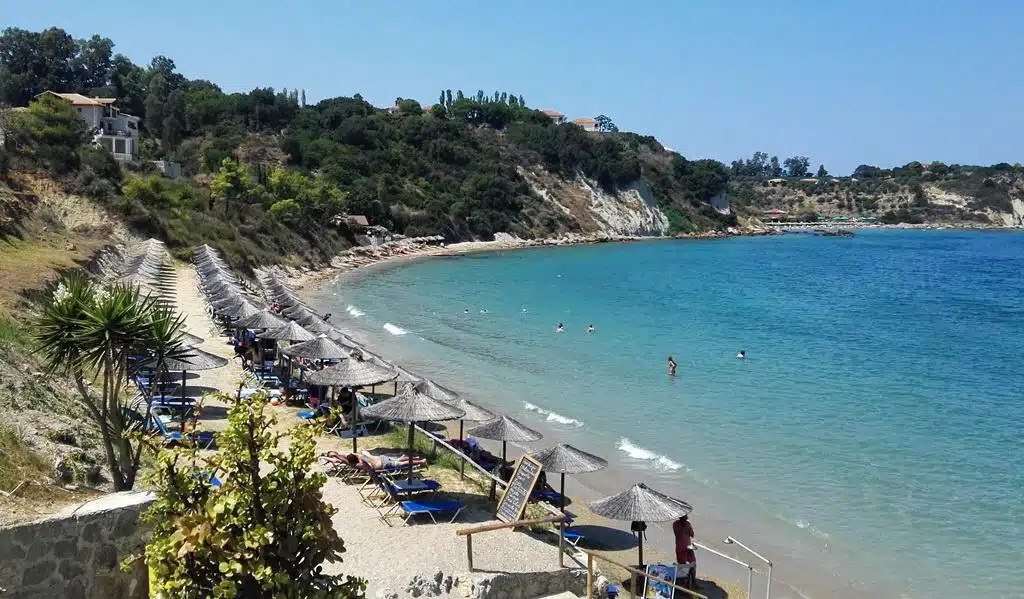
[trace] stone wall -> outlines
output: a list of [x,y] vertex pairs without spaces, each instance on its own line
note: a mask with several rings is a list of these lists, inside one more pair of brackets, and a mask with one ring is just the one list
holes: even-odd
[[140,564],[133,572],[125,573],[120,570],[120,559],[142,548],[144,535],[138,524],[139,515],[154,501],[152,494],[140,492],[126,492],[108,495],[47,519],[0,530],[0,599],[19,599],[64,597],[78,599],[144,598],[148,596],[147,570]]
[[[431,576],[416,576],[401,589],[386,588],[377,591],[374,599],[395,599],[445,597],[464,597],[468,599],[534,599],[567,592],[577,596],[586,596],[586,568],[565,568],[553,571],[513,573],[477,572],[452,576],[440,571]],[[607,598],[608,582],[603,575],[597,574],[594,580],[594,597]]]

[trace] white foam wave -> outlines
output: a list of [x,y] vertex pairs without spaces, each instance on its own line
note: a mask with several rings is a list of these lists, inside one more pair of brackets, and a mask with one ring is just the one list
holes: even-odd
[[528,411],[533,411],[545,417],[547,421],[578,428],[585,426],[585,423],[579,420],[562,415],[555,412],[544,409],[529,402],[524,402],[524,408]]
[[356,307],[352,305],[348,305],[346,309],[349,315],[355,318],[362,317],[365,313]]
[[651,462],[654,467],[661,470],[670,471],[676,471],[685,467],[681,464],[674,461],[667,457],[644,448],[635,445],[627,438],[623,437],[618,444],[618,449],[623,452],[629,457],[636,460]]
[[385,323],[382,328],[393,335],[405,335],[408,331],[390,323]]

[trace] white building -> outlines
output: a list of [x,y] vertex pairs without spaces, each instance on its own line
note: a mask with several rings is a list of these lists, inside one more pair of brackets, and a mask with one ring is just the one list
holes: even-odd
[[594,132],[598,131],[597,123],[595,119],[587,117],[581,117],[573,120],[573,123],[580,127],[584,130],[590,132]]
[[90,130],[93,145],[107,150],[118,160],[133,161],[138,158],[139,148],[138,117],[122,113],[114,105],[116,98],[92,98],[76,93],[60,93],[47,91],[42,94],[49,94],[60,98],[71,103]]

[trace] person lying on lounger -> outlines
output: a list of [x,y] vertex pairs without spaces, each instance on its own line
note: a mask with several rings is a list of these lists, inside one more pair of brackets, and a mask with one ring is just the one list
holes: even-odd
[[411,464],[415,466],[425,466],[427,462],[425,458],[419,457],[411,458],[405,454],[397,457],[385,455],[378,456],[372,455],[366,456],[350,453],[345,456],[345,460],[351,465],[360,468],[370,470],[378,470],[390,468],[398,468],[407,467]]

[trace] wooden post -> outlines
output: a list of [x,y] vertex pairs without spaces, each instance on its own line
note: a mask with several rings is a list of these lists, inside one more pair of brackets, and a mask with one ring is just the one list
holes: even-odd
[[593,555],[588,553],[587,566],[587,599],[592,599],[593,595]]
[[636,577],[635,573],[631,571],[630,574],[630,595],[631,599],[633,599],[637,596],[635,587],[636,583]]
[[473,570],[473,566],[472,543],[472,534],[466,535],[467,545],[467,556],[468,568],[471,573]]
[[558,548],[559,554],[559,567],[564,569],[564,531],[565,525],[564,520],[558,523],[559,533],[559,544]]

